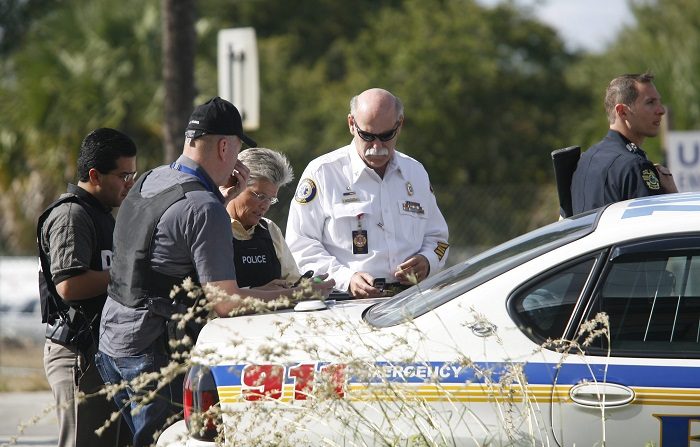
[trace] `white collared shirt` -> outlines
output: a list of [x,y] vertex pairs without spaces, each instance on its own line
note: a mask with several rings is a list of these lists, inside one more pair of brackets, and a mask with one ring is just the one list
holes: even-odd
[[[383,179],[364,163],[351,144],[314,159],[304,171],[291,204],[286,231],[286,240],[301,271],[312,270],[317,274],[328,273],[336,282],[336,289],[347,290],[352,274],[359,271],[367,272],[376,278],[385,278],[387,283],[396,282],[394,275],[398,265],[413,255],[420,254],[426,257],[430,264],[430,275],[435,274],[443,267],[447,258],[448,242],[447,224],[438,207],[425,169],[418,161],[397,151],[389,162]],[[353,254],[353,231],[367,231],[367,254]]]

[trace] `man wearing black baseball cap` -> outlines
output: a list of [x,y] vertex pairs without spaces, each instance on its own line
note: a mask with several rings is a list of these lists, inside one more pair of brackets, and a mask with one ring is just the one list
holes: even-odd
[[[241,117],[237,109],[228,101],[216,97],[195,108],[188,123],[182,155],[172,164],[156,168],[140,177],[121,206],[115,229],[111,280],[100,329],[100,350],[95,359],[105,383],[129,381],[142,374],[157,372],[169,363],[171,356],[169,340],[186,336],[195,339],[199,328],[188,325],[183,335],[171,315],[183,312],[183,306],[194,306],[184,290],[172,297],[171,291],[188,277],[196,283],[217,286],[229,295],[249,296],[267,301],[301,292],[300,287],[281,291],[240,289],[237,284],[234,262],[233,239],[226,203],[247,186],[249,171],[237,158],[243,142],[251,146],[257,144],[243,133]],[[182,377],[158,390],[158,397],[142,402],[157,385],[155,380],[142,390],[124,389],[114,397],[134,435],[133,447],[152,445],[154,433],[163,428],[168,418],[182,409]],[[226,300],[215,303],[213,310],[221,317],[232,315],[240,301]],[[333,280],[313,285],[316,294],[327,297],[333,286]]]
[[254,147],[258,144],[243,133],[241,116],[235,106],[229,102],[218,97],[214,97],[194,110],[190,118],[185,134],[187,139],[195,139],[207,134],[224,135],[236,135],[245,143],[250,147]]

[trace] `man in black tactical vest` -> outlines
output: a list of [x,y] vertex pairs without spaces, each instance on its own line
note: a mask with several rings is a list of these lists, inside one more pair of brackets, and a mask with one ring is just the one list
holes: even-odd
[[[44,358],[45,371],[55,399],[59,424],[59,446],[128,445],[129,440],[126,424],[114,424],[98,436],[94,431],[101,427],[114,411],[113,405],[103,395],[93,396],[103,385],[94,363],[94,355],[97,351],[99,320],[106,297],[112,253],[112,240],[115,221],[111,213],[114,207],[119,207],[134,182],[136,171],[136,146],[128,136],[114,129],[100,128],[87,135],[81,144],[78,162],[78,185],[69,184],[67,190],[40,215],[37,226],[37,239],[41,269],[39,277],[42,319],[47,325]],[[85,398],[78,398],[78,392],[88,394]],[[119,436],[120,427],[123,435]]]
[[[248,169],[236,159],[243,142],[253,147],[256,143],[243,133],[241,115],[229,101],[216,97],[195,108],[188,123],[182,155],[171,165],[161,166],[143,174],[122,205],[115,227],[114,252],[108,296],[102,315],[100,331],[100,351],[95,357],[102,379],[107,383],[130,381],[144,373],[156,373],[170,362],[169,328],[173,327],[171,316],[182,301],[180,297],[170,298],[170,290],[188,277],[197,283],[216,286],[228,295],[249,296],[267,301],[294,294],[299,289],[243,291],[237,286],[231,228],[225,206],[248,182]],[[152,445],[155,432],[163,428],[169,417],[182,410],[182,376],[157,389],[156,398],[143,401],[158,385],[158,380],[150,380],[144,388],[128,387],[113,397],[133,433],[133,447]],[[229,316],[236,308],[235,300],[225,300],[214,305],[213,309],[218,316]],[[334,283],[327,281],[313,286],[319,294],[327,296]]]

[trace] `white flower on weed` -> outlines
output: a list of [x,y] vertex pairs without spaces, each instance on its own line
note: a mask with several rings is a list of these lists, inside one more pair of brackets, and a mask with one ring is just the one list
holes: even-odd
[[597,314],[593,319],[585,322],[580,326],[578,334],[579,338],[585,335],[585,339],[581,344],[585,347],[590,346],[595,341],[601,337],[605,337],[609,344],[610,339],[609,324],[609,318],[607,314],[603,312]]
[[277,358],[289,352],[291,347],[286,343],[280,342],[272,342],[268,344],[263,344],[259,345],[257,350],[259,354],[266,358]]

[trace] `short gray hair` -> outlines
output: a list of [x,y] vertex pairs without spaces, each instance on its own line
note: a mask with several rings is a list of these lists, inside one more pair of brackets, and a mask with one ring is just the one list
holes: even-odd
[[250,171],[250,181],[261,180],[268,180],[279,188],[291,182],[294,178],[293,170],[286,156],[279,152],[265,148],[250,148],[240,152],[238,158]]

